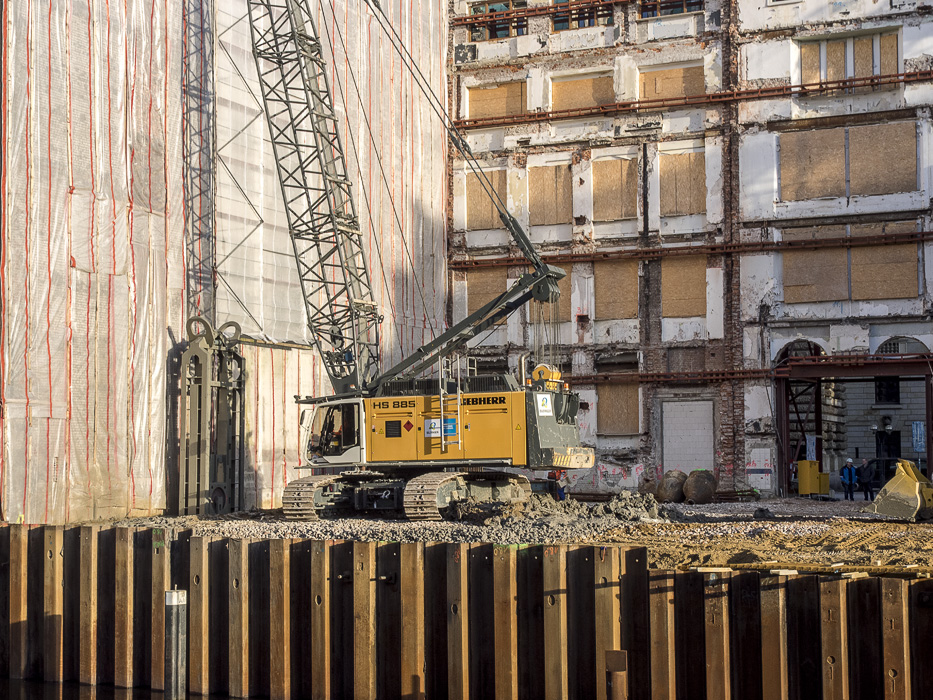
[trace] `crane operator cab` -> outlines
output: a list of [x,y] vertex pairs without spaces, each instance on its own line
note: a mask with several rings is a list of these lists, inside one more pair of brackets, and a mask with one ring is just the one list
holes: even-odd
[[[361,443],[360,418],[362,411],[362,400],[356,400],[320,405],[314,410],[308,431],[307,454],[312,466],[338,465],[343,466],[358,465],[363,462],[363,451]],[[302,424],[304,425],[310,412],[302,412]]]

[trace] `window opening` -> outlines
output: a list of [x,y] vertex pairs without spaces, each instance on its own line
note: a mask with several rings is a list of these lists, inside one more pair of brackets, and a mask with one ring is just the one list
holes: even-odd
[[325,457],[342,455],[349,449],[359,445],[359,406],[355,403],[345,403],[320,409],[316,411],[312,425],[310,440],[310,452],[312,456]]
[[607,26],[612,24],[613,10],[612,6],[590,7],[579,9],[573,9],[571,0],[554,0],[554,7],[566,6],[567,10],[553,15],[552,24],[554,32],[596,26]]
[[900,382],[899,378],[875,378],[875,404],[900,404]]
[[[471,24],[471,41],[485,41],[527,35],[527,20],[523,18],[515,18],[503,17],[497,19]],[[511,10],[523,9],[527,8],[527,0],[507,0],[498,2],[480,2],[471,4],[471,15],[483,15],[491,13],[507,12]]]
[[642,0],[640,4],[640,14],[641,18],[649,18],[702,11],[703,9],[703,0]]

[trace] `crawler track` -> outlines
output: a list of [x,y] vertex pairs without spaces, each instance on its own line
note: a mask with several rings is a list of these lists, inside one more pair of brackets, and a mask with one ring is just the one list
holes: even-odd
[[286,519],[291,520],[318,520],[318,510],[315,506],[315,493],[331,485],[340,481],[340,474],[332,475],[318,475],[300,478],[287,484],[283,494],[283,512]]

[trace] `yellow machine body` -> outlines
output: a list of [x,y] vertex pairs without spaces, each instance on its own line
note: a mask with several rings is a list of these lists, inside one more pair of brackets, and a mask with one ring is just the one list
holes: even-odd
[[812,460],[800,460],[797,462],[798,476],[798,490],[800,495],[828,495],[829,491],[829,473],[824,473],[819,471],[819,462]]
[[913,462],[906,460],[898,460],[895,474],[883,487],[867,510],[892,517],[914,521],[933,517],[933,483],[921,473]]
[[440,412],[440,396],[383,397],[364,400],[368,431],[368,459],[372,462],[444,461],[485,460],[489,459],[510,460],[512,465],[518,467],[527,465],[525,391],[466,394],[461,395],[458,418],[457,407]]

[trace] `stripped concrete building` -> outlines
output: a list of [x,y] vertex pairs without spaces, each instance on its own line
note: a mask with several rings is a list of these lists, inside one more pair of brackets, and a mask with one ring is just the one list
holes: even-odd
[[[790,489],[789,461],[811,455],[832,471],[852,452],[847,440],[845,389],[849,381],[873,382],[875,376],[923,378],[928,427],[932,403],[929,364],[918,359],[933,348],[930,227],[933,190],[933,18],[928,4],[914,0],[733,0],[593,1],[517,0],[486,2],[451,0],[449,84],[451,110],[494,187],[546,256],[568,272],[556,317],[560,364],[581,392],[583,441],[597,448],[597,467],[573,478],[576,491],[615,490],[670,469],[715,469],[723,490],[750,488],[781,493]],[[502,290],[525,270],[475,175],[455,156],[450,163],[449,243],[453,316],[458,319]],[[474,352],[489,367],[514,368],[540,331],[534,310],[524,310],[490,334]],[[870,404],[880,415],[862,422],[887,430],[901,420],[896,411]]]

